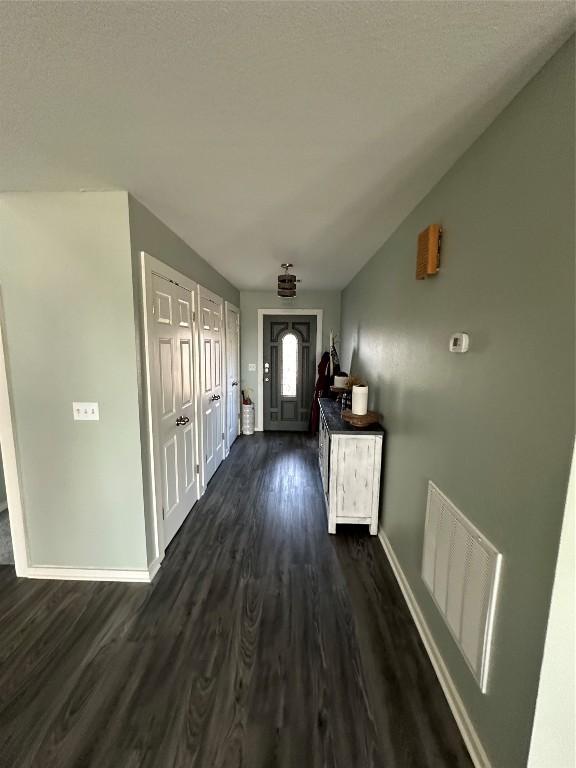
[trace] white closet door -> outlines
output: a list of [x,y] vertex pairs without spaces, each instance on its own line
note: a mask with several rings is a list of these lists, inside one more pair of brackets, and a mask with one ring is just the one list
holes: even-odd
[[168,544],[182,524],[199,495],[196,441],[193,315],[195,294],[154,273],[152,283],[153,353],[156,361],[153,369],[155,373],[154,392],[158,417],[160,456],[162,483],[162,509],[164,528],[164,545]]
[[223,355],[222,332],[223,300],[200,287],[199,292],[200,342],[202,389],[201,399],[202,409],[202,417],[204,484],[208,483],[224,457],[224,418],[222,369]]
[[227,381],[226,402],[227,418],[226,422],[227,430],[227,445],[228,451],[239,434],[240,396],[239,353],[239,310],[233,305],[226,303],[226,356],[227,360],[226,371]]

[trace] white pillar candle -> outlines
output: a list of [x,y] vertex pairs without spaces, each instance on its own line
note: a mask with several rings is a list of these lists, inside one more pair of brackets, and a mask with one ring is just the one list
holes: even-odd
[[354,385],[352,391],[352,413],[356,415],[366,415],[368,408],[368,387],[365,385]]

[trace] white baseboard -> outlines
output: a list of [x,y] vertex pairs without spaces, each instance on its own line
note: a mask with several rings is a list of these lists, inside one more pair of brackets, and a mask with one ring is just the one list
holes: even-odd
[[381,528],[378,535],[419,633],[464,741],[466,745],[475,768],[491,768],[491,764],[478,735],[462,701],[417,602],[415,597],[391,545],[391,543]]
[[163,558],[158,557],[150,563],[148,569],[149,576],[149,580],[152,581],[160,569]]
[[27,578],[42,579],[65,580],[96,581],[128,582],[149,583],[153,577],[149,569],[141,570],[136,570],[76,568],[71,568],[55,566],[30,566],[21,575]]
[[8,504],[7,500],[3,500],[5,501],[0,501],[0,513],[8,509]]

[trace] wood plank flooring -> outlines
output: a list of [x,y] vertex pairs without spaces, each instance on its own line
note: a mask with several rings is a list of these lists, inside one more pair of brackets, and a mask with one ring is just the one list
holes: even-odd
[[10,567],[0,567],[0,766],[8,768],[372,768],[470,768],[471,762],[378,540],[354,529],[328,536],[317,463],[316,442],[304,434],[270,433],[239,439],[173,542],[153,585],[144,585],[16,580]]

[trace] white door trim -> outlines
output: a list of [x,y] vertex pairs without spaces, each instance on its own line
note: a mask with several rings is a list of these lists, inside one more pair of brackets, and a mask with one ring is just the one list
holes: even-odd
[[281,307],[267,309],[258,309],[257,334],[257,375],[258,379],[257,388],[257,399],[256,408],[257,416],[255,429],[258,431],[263,431],[263,319],[265,315],[315,315],[317,319],[316,334],[316,352],[315,371],[320,360],[322,353],[323,309],[284,309]]
[[[240,309],[235,305],[225,300],[224,305],[224,319],[225,337],[224,344],[226,352],[223,368],[225,377],[225,389],[224,391],[226,412],[226,423],[225,427],[226,439],[226,456],[228,456],[231,447],[228,442],[228,398],[235,394],[239,397],[240,392],[234,393],[228,391],[228,311],[229,309],[237,313],[240,322]],[[238,362],[238,369],[240,366],[240,332],[238,332],[237,344]],[[240,434],[240,408],[239,415],[238,434]]]
[[18,451],[16,435],[14,429],[11,391],[9,381],[9,369],[5,333],[5,318],[2,297],[0,290],[0,442],[5,479],[7,501],[16,575],[21,576],[29,576],[30,565],[24,509],[21,490],[21,476],[18,457]]
[[[149,487],[155,538],[154,545],[154,557],[149,566],[151,579],[159,567],[165,554],[164,525],[161,512],[162,500],[161,466],[159,452],[157,415],[152,396],[153,366],[150,352],[153,329],[151,324],[152,286],[152,275],[155,274],[176,283],[192,293],[194,297],[194,315],[192,320],[194,380],[194,395],[196,424],[195,435],[195,444],[196,456],[199,457],[201,425],[199,418],[199,390],[198,385],[199,367],[197,313],[197,284],[159,260],[142,251],[141,256],[142,290],[142,302],[145,356],[144,364],[145,376],[145,396],[147,435],[150,462],[149,471]],[[197,477],[199,499],[204,489],[200,476]]]
[[210,299],[216,303],[223,305],[224,301],[222,297],[206,288],[200,284],[198,284],[198,290],[200,295],[206,298]]

